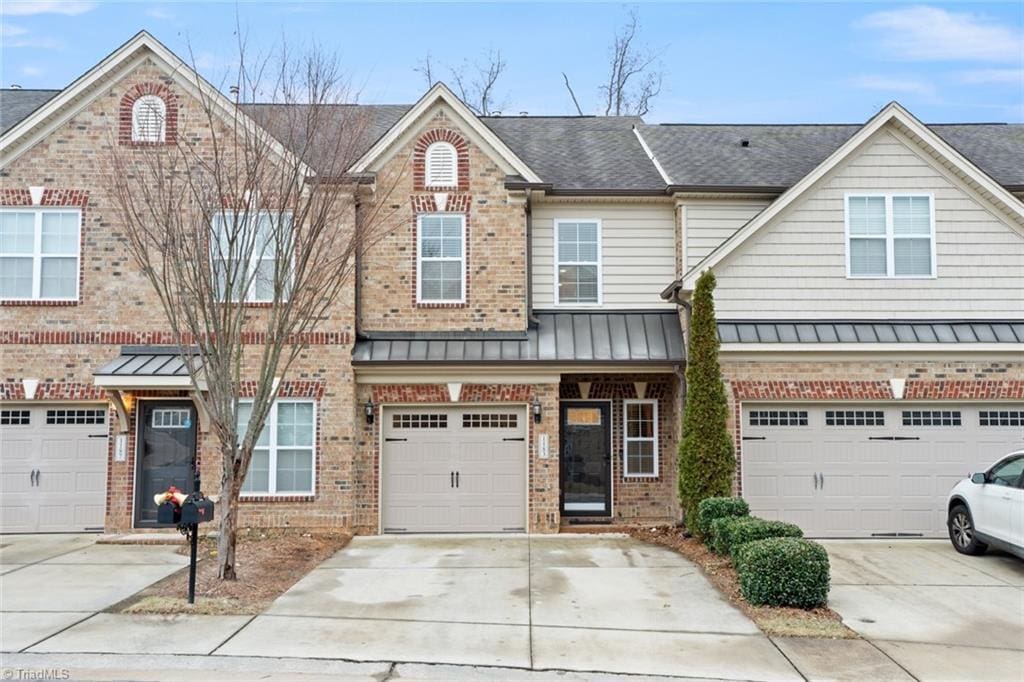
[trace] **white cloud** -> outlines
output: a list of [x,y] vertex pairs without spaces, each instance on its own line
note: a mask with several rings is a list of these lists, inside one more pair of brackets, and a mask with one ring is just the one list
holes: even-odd
[[931,97],[935,95],[935,87],[930,83],[909,77],[878,75],[864,75],[851,79],[850,84],[854,87],[861,89],[902,94],[911,94]]
[[1013,85],[1024,87],[1024,69],[1006,68],[1008,69],[985,69],[961,71],[953,75],[959,83],[974,85],[979,84],[1002,84]]
[[26,65],[21,68],[22,75],[29,76],[37,76],[41,75],[45,72],[42,68],[30,65]]
[[36,0],[32,1],[22,0],[8,0],[3,7],[3,14],[11,16],[24,16],[42,14],[78,15],[90,11],[96,7],[96,2],[49,0]]
[[58,39],[42,37],[34,37],[27,35],[21,37],[5,39],[3,44],[4,48],[33,48],[59,50],[65,47],[64,43]]
[[872,13],[859,22],[860,27],[879,31],[883,48],[891,55],[899,59],[915,61],[945,61],[966,60],[989,61],[1019,61],[1024,55],[1024,31],[1014,27],[1000,24],[988,18],[969,12],[955,13],[938,8],[921,5]]
[[166,20],[173,19],[174,15],[170,12],[160,7],[152,7],[146,11],[146,15],[157,20]]
[[8,24],[0,24],[0,37],[6,38],[25,34],[28,32],[25,28]]

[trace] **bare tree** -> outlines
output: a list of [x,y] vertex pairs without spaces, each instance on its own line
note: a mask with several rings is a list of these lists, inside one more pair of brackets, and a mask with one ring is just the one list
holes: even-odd
[[578,115],[583,116],[583,111],[580,105],[566,73],[562,72],[563,77],[565,85],[571,97],[573,103],[576,109]]
[[644,47],[639,47],[636,42],[640,26],[637,12],[634,7],[629,13],[626,23],[615,35],[610,51],[609,73],[607,83],[598,88],[603,94],[605,115],[622,115],[626,114],[641,115],[648,113],[652,99],[660,93],[664,73],[654,65],[661,54]]
[[[348,100],[349,88],[335,57],[316,49],[296,57],[283,47],[275,57],[248,63],[243,45],[240,50],[235,104],[225,102],[211,85],[195,75],[196,102],[179,110],[193,112],[187,120],[178,120],[176,140],[169,144],[128,147],[111,144],[114,167],[109,187],[123,223],[129,250],[156,293],[195,388],[193,396],[204,413],[221,455],[218,556],[220,579],[236,580],[235,551],[240,492],[258,439],[281,382],[286,379],[313,331],[337,315],[339,296],[353,282],[355,257],[393,228],[386,197],[391,188],[378,188],[374,201],[363,200],[355,217],[363,186],[345,173],[365,148],[368,122],[357,107],[334,106]],[[239,399],[244,387],[248,394],[244,406]],[[253,105],[257,98],[272,104]]]
[[461,98],[476,114],[484,116],[493,114],[503,105],[497,98],[495,91],[497,82],[507,66],[500,51],[492,48],[483,56],[483,61],[465,62],[458,68],[451,69],[452,77]]
[[432,56],[429,52],[419,60],[413,70],[424,78],[428,90],[436,84],[439,80],[435,77],[435,73]]

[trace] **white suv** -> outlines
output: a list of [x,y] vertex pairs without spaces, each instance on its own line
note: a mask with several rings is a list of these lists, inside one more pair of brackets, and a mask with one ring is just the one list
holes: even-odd
[[956,485],[949,495],[947,524],[951,541],[955,549],[960,553],[974,555],[984,553],[989,545],[1024,558],[1024,451],[1018,451],[1005,456],[984,472],[976,473]]

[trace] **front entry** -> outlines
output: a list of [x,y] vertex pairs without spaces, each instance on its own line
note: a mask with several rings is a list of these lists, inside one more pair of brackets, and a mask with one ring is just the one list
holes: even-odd
[[562,516],[611,516],[611,490],[610,405],[606,402],[562,402],[560,410],[560,432],[561,454],[560,463]]
[[197,437],[197,421],[195,407],[191,401],[140,401],[135,496],[135,527],[157,527],[157,509],[154,503],[154,496],[172,486],[187,494],[193,492]]

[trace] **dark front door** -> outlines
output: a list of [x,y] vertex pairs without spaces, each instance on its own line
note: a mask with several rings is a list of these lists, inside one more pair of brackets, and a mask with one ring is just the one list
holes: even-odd
[[195,407],[191,401],[139,401],[138,454],[135,503],[136,507],[136,526],[157,526],[157,509],[153,497],[173,486],[187,494],[193,492],[196,448],[197,421]]
[[561,458],[560,462],[562,510],[562,515],[591,516],[607,516],[611,514],[610,495],[610,407],[608,403],[594,402],[570,402],[561,404],[560,415]]

